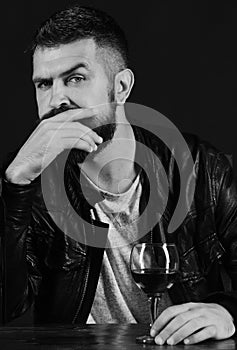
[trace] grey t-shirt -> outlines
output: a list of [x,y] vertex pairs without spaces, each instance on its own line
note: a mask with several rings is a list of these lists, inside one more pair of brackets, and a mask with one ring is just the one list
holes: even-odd
[[[109,224],[108,243],[108,248],[105,249],[100,275],[94,300],[90,314],[87,323],[150,323],[149,311],[149,307],[145,293],[138,287],[131,276],[129,264],[130,255],[133,242],[133,237],[137,237],[137,221],[139,217],[139,205],[142,188],[140,181],[140,176],[138,175],[129,189],[125,192],[121,194],[114,194],[102,191],[89,180],[94,187],[102,193],[104,200],[94,206],[100,220]],[[165,292],[159,306],[159,314],[168,306],[172,304],[168,294]],[[144,216],[143,220],[147,219]]]

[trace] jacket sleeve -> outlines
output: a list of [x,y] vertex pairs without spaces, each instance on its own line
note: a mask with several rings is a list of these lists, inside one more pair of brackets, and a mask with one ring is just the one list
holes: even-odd
[[224,292],[217,292],[210,295],[205,299],[205,302],[212,302],[217,303],[226,308],[233,317],[236,327],[237,325],[237,186],[232,167],[229,161],[224,155],[219,153],[215,159],[214,173],[212,174],[213,186],[215,192],[214,197],[216,201],[215,210],[215,220],[218,237],[226,252],[223,257],[223,262],[221,274],[224,287]]
[[1,200],[2,204],[1,209],[1,270],[1,299],[2,323],[8,322],[21,315],[30,307],[34,300],[34,296],[37,292],[41,279],[41,275],[37,265],[36,256],[29,251],[26,252],[27,248],[27,238],[31,232],[31,214],[32,200],[38,183],[35,181],[28,185],[19,185],[10,183],[1,177]]

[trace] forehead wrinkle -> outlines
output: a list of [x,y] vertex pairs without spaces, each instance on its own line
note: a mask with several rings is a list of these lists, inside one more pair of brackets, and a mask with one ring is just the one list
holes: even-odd
[[[73,70],[80,69],[85,69],[90,72],[92,71],[90,61],[84,57],[80,55],[69,55],[71,56],[66,56],[43,61],[43,63],[40,67],[39,71],[35,70],[35,63],[34,65],[33,80],[37,78],[38,76],[41,77],[45,77],[60,76],[62,75],[69,70],[70,70],[75,66],[82,64],[86,66],[84,67],[78,67]],[[73,59],[68,62],[66,59],[69,59]],[[75,60],[75,58],[77,59],[79,60]]]

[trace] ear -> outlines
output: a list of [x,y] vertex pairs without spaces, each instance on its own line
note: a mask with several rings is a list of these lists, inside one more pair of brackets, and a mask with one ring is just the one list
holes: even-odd
[[133,72],[129,69],[125,69],[116,74],[114,83],[115,89],[115,101],[119,104],[124,104],[129,96],[132,88],[134,84],[134,76]]

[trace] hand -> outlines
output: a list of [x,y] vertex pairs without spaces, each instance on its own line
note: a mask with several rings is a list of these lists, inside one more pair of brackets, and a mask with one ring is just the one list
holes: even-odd
[[20,150],[15,158],[6,171],[6,179],[14,183],[23,184],[27,184],[29,183],[42,173],[42,172],[63,150],[75,148],[89,152],[97,149],[96,143],[100,144],[103,140],[93,130],[77,121],[86,118],[94,117],[98,112],[96,108],[89,108],[91,109],[69,110],[61,113],[51,118],[43,120],[40,123]]
[[225,339],[230,337],[235,333],[235,328],[232,317],[228,311],[225,308],[218,304],[210,303],[194,303],[190,302],[184,304],[171,306],[164,310],[161,314],[155,321],[151,329],[151,336],[155,336],[155,342],[160,345],[164,344],[166,342],[170,345],[176,344],[182,341],[186,344],[194,344],[210,338],[217,339]]

